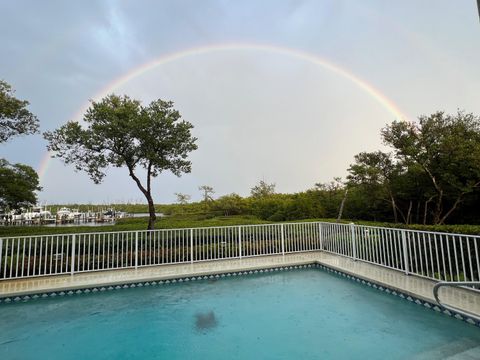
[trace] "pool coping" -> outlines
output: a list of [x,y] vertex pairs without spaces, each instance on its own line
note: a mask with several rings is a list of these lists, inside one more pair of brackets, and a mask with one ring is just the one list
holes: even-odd
[[164,285],[194,281],[200,281],[267,273],[290,270],[309,268],[317,268],[369,287],[400,298],[432,310],[466,322],[480,328],[480,322],[475,319],[441,307],[430,299],[414,292],[403,289],[379,280],[360,275],[337,266],[313,259],[288,261],[288,264],[269,266],[258,264],[247,268],[228,271],[224,270],[211,270],[198,271],[194,274],[180,276],[172,274],[154,277],[150,276],[129,281],[125,280],[109,281],[92,285],[81,285],[63,286],[51,291],[39,290],[31,290],[19,291],[9,294],[0,294],[0,305],[5,304],[23,302],[41,299],[85,294],[117,290],[139,287]]

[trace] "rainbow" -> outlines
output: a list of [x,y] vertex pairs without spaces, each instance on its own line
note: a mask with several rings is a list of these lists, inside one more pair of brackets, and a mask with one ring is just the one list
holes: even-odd
[[[161,56],[134,69],[113,81],[99,91],[93,96],[92,100],[99,100],[135,78],[158,67],[184,58],[219,52],[236,51],[250,51],[267,52],[287,56],[308,62],[314,64],[339,76],[347,79],[374,99],[397,119],[405,119],[407,118],[393,101],[386,96],[371,84],[344,68],[318,55],[295,49],[265,44],[239,43],[232,44],[218,44],[192,48],[164,55]],[[38,168],[38,173],[41,180],[45,176],[51,157],[48,151],[42,158]],[[88,101],[74,114],[73,119],[79,121],[82,119],[83,115],[90,105]]]

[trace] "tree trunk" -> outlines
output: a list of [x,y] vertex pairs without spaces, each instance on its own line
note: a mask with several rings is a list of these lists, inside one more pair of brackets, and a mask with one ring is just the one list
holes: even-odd
[[130,177],[134,180],[140,190],[144,195],[147,200],[149,212],[149,217],[148,230],[154,230],[154,225],[156,218],[156,214],[153,200],[151,194],[151,165],[148,166],[147,173],[147,189],[144,188],[140,180],[133,171],[133,167],[127,165],[129,172]]
[[343,199],[342,199],[338,215],[337,220],[338,222],[341,218],[343,213],[345,203],[347,198],[348,192],[348,188],[346,188],[345,191]]
[[426,225],[427,218],[428,208],[428,201],[429,200],[425,201],[424,208],[423,221],[423,225]]
[[418,225],[420,218],[420,205],[421,205],[419,200],[417,200],[417,204],[416,215],[415,223],[417,223]]
[[438,194],[438,197],[436,203],[434,215],[433,222],[435,225],[440,224],[442,211],[443,209],[442,210],[443,191],[440,190]]
[[149,216],[148,230],[153,230],[156,219],[156,213],[153,200],[150,194],[148,194],[147,199],[148,202]]
[[[435,177],[428,168],[426,165],[420,162],[419,163],[425,171],[430,178],[435,189],[437,193],[437,199],[435,209],[434,211],[433,224],[439,224],[439,223],[441,219],[441,214],[443,210],[442,202],[443,200],[443,190],[439,185]],[[424,223],[426,220],[426,214],[427,210],[426,210],[428,203],[431,199],[432,201],[434,197],[433,195],[425,204],[425,210]]]
[[[463,197],[466,193],[467,192],[462,192],[457,198],[453,205],[452,206],[443,217],[439,220],[439,224],[443,224],[445,221],[452,213],[458,206],[462,201]],[[476,187],[480,186],[480,182],[478,182],[472,187],[474,188],[478,188]]]
[[445,215],[440,219],[439,224],[444,224],[445,221],[458,206],[462,200],[463,194],[456,199],[456,200],[453,205]]
[[424,209],[423,224],[424,225],[426,225],[427,221],[428,209],[428,204],[432,201],[435,196],[431,196],[428,200],[425,201]]
[[409,206],[406,219],[406,223],[407,225],[411,223],[411,213],[413,204],[411,199],[410,201],[409,204]]
[[149,212],[149,217],[148,230],[153,230],[156,219],[154,204],[151,194],[151,170],[152,166],[151,162],[150,162],[147,168],[147,191],[145,196],[147,197]]
[[391,201],[392,207],[394,218],[394,222],[397,223],[398,223],[398,219],[397,208],[395,201],[395,200],[392,194],[390,194]]

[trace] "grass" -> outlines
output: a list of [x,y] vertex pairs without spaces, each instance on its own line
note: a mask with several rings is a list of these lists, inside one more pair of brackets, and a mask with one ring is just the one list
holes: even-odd
[[[146,230],[148,222],[148,217],[140,217],[138,218],[127,218],[118,220],[116,224],[101,226],[60,226],[56,227],[36,226],[14,226],[0,227],[0,237],[18,236],[37,235],[100,232],[125,231]],[[156,229],[189,228],[197,227],[228,226],[256,224],[270,223],[251,216],[212,217],[185,215],[176,215],[157,219],[155,226]]]
[[[58,234],[101,232],[126,231],[146,230],[148,222],[148,217],[140,217],[138,218],[127,218],[118,220],[116,224],[101,226],[76,226],[68,227],[60,226],[56,227],[34,226],[20,226],[0,227],[0,237]],[[230,216],[219,216],[192,214],[179,214],[157,219],[155,226],[156,229],[188,228],[203,227],[246,225],[272,223],[271,221],[265,221],[253,216],[244,215]],[[362,221],[354,221],[356,224],[373,226],[401,228],[430,231],[447,232],[474,235],[480,235],[480,225],[443,225],[439,226],[431,225],[411,225]],[[336,222],[336,219],[304,219],[291,222],[321,221],[330,222]],[[342,224],[352,222],[347,220],[341,220]]]

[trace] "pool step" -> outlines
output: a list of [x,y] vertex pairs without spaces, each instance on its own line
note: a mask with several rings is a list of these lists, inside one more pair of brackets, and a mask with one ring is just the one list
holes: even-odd
[[479,360],[480,358],[480,346],[476,346],[469,349],[460,353],[458,353],[452,356],[446,358],[446,359],[453,360]]
[[415,360],[440,359],[451,360],[480,360],[480,348],[479,343],[470,339],[462,339],[457,341],[449,343],[444,344],[433,349],[420,354],[414,357]]

